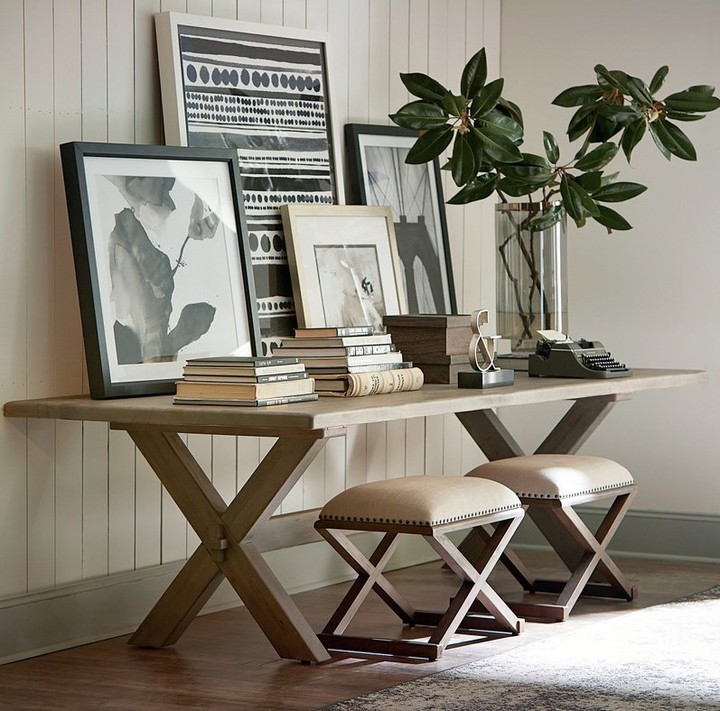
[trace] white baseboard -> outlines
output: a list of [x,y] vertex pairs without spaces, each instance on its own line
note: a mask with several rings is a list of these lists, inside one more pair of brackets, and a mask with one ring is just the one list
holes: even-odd
[[[144,618],[183,565],[184,561],[80,582],[0,600],[0,665],[59,650],[131,633]],[[324,541],[294,548],[267,552],[264,556],[287,590],[294,593],[325,586],[352,578],[352,571]],[[436,558],[434,552],[417,537],[407,537],[400,545],[390,567],[397,568],[418,564]],[[224,582],[206,605],[203,614],[241,605],[238,597],[228,583]],[[355,536],[355,541],[364,551],[371,547],[372,535]]]

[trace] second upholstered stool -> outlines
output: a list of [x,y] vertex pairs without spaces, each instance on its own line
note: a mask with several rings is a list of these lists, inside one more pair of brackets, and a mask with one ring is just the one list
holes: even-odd
[[[510,489],[494,481],[461,477],[413,476],[369,483],[347,489],[328,502],[321,511],[315,527],[356,572],[358,576],[319,636],[326,649],[366,652],[435,659],[440,656],[456,631],[492,630],[518,635],[524,624],[489,586],[487,578],[523,517],[524,511],[518,498]],[[396,546],[400,534],[421,535],[463,582],[444,612],[425,612],[414,609],[410,602],[382,574]],[[428,641],[371,638],[343,634],[360,606],[372,589],[403,622],[411,626],[424,625],[432,627]],[[475,553],[472,563],[463,556],[447,535],[451,531],[491,524],[495,528]],[[351,541],[345,531],[377,531],[385,534],[369,559]],[[476,599],[482,604],[485,614],[469,614],[470,607]]]
[[[503,561],[523,587],[530,593],[554,593],[557,597],[553,602],[530,604],[509,604],[517,613],[529,617],[565,620],[581,595],[612,597],[631,600],[637,593],[607,553],[607,548],[638,490],[630,472],[617,462],[602,457],[556,454],[539,454],[492,461],[470,471],[466,477],[487,479],[503,483],[517,493],[531,518],[570,572],[569,578],[560,581],[536,579],[511,550],[506,551]],[[611,497],[612,502],[596,532],[592,533],[573,507]],[[461,549],[470,557],[485,544],[488,534],[476,529],[463,543]]]

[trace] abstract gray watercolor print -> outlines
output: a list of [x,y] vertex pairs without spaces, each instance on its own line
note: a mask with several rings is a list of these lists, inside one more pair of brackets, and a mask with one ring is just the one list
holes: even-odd
[[[115,303],[116,317],[113,327],[117,360],[120,365],[143,363],[175,361],[180,349],[200,338],[208,331],[215,317],[216,307],[208,302],[187,303],[183,305],[174,327],[170,328],[176,272],[186,267],[185,248],[190,241],[215,238],[220,219],[197,194],[177,191],[174,196],[175,178],[106,175],[100,178],[109,180],[116,187],[127,203],[127,207],[114,215],[114,228],[109,236],[107,256],[112,287],[111,300]],[[176,200],[192,200],[186,233],[173,262],[168,255],[152,243],[146,227],[162,225],[177,208]]]

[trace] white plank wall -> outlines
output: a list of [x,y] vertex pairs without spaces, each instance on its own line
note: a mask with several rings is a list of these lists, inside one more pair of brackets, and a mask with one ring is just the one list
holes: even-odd
[[[87,392],[87,379],[58,145],[73,140],[153,144],[163,141],[153,15],[169,10],[326,31],[330,34],[333,119],[339,133],[346,122],[388,124],[387,115],[409,99],[397,73],[421,70],[456,85],[467,57],[486,44],[493,73],[499,64],[500,0],[133,0],[3,0],[0,10],[1,111],[0,152],[0,319],[2,324],[0,398],[6,400]],[[126,435],[95,423],[1,421],[0,426],[0,601],[183,559],[195,548],[197,538]],[[333,438],[280,508],[283,513],[317,507],[346,486],[376,479],[425,472],[459,474],[478,459],[454,418],[432,417],[352,429],[346,438]],[[447,209],[459,307],[465,311],[490,304],[493,273],[479,264],[488,256],[483,243],[492,232],[492,212],[482,207]],[[224,497],[231,498],[272,443],[251,438],[187,436],[188,445]]]

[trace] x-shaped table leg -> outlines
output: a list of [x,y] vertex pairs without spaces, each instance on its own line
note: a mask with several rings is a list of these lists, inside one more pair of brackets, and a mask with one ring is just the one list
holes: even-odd
[[230,504],[225,503],[177,433],[149,428],[127,430],[136,445],[200,538],[202,542],[129,641],[138,646],[163,647],[177,641],[223,579],[227,578],[281,657],[306,661],[325,661],[329,655],[261,555],[252,540],[255,530],[267,521],[333,433],[314,431],[303,437],[280,437]]

